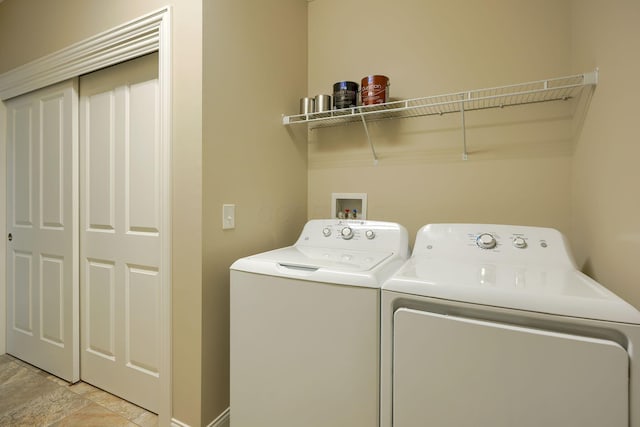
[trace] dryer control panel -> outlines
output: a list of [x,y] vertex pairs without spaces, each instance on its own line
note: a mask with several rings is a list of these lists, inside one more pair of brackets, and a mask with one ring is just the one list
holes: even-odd
[[563,264],[567,266],[574,266],[567,241],[559,231],[550,228],[488,224],[430,224],[421,228],[417,235],[413,254],[451,259],[458,259],[463,258],[469,261],[477,260],[506,261],[510,262],[517,260],[531,264]]
[[[471,236],[474,239],[477,246],[482,249],[493,249],[497,248],[499,236],[494,232],[482,232]],[[511,244],[514,248],[521,249],[525,249],[529,247],[529,243],[530,235],[523,233],[510,233],[507,241],[501,241],[501,244]],[[539,243],[541,247],[546,248],[548,244],[545,239],[541,239]]]

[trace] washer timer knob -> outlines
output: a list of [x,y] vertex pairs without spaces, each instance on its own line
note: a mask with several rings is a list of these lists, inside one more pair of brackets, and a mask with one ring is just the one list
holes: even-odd
[[512,242],[514,247],[518,248],[519,249],[523,249],[527,247],[527,244],[525,239],[521,237],[517,236],[518,237],[513,238]]
[[496,247],[497,243],[497,242],[494,236],[488,233],[481,233],[476,239],[476,243],[480,248],[485,249],[492,249]]
[[375,237],[375,232],[372,230],[367,230],[365,233],[366,238],[370,240],[374,239]]
[[348,240],[352,238],[354,234],[352,229],[349,227],[343,227],[341,231],[341,235],[344,240]]
[[323,228],[322,232],[325,237],[329,237],[331,234],[331,229],[328,227],[324,227],[326,228]]

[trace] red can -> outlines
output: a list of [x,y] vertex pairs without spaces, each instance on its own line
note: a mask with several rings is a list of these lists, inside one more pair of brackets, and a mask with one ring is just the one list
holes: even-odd
[[390,99],[388,98],[389,92],[389,78],[382,75],[371,75],[362,79],[361,84],[361,105],[372,105],[385,103]]

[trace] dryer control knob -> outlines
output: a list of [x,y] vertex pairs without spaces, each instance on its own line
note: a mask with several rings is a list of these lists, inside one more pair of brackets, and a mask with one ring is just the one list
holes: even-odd
[[527,244],[525,239],[521,237],[515,237],[512,242],[513,242],[513,246],[519,249],[523,249],[527,247]]
[[322,232],[325,237],[329,237],[331,234],[331,229],[327,227],[325,227]]
[[476,242],[479,247],[483,249],[492,249],[496,247],[497,243],[497,242],[494,236],[488,233],[482,233],[476,238]]
[[372,230],[367,230],[365,233],[366,238],[370,240],[374,239],[375,237],[375,232]]
[[341,235],[344,240],[348,240],[352,238],[354,234],[352,229],[349,227],[344,227],[341,231]]

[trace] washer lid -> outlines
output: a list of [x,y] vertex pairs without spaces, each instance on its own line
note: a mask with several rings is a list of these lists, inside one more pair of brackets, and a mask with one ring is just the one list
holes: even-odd
[[390,279],[383,285],[383,289],[409,294],[491,306],[582,318],[629,323],[640,324],[640,312],[606,288],[582,273],[572,268],[539,267],[527,265],[492,263],[467,263],[439,258],[427,258],[414,256]]
[[339,250],[331,248],[311,247],[306,247],[299,245],[275,250],[256,255],[250,257],[253,261],[271,262],[294,267],[314,269],[330,269],[338,272],[369,271],[386,259],[392,256],[393,252],[378,252],[347,250]]
[[315,247],[308,247],[296,245],[262,253],[237,260],[230,268],[234,270],[276,276],[296,278],[307,280],[348,285],[371,287],[380,287],[381,283],[393,272],[389,264],[393,264],[393,270],[404,260],[392,252],[384,251],[362,251]]

